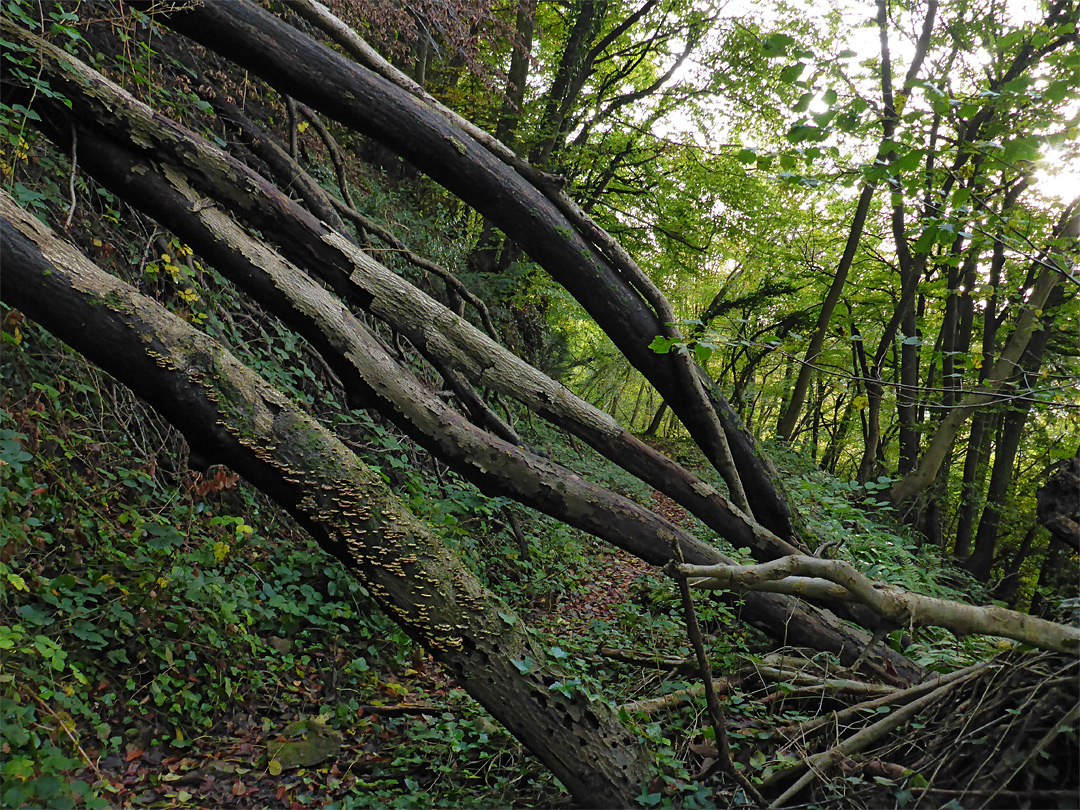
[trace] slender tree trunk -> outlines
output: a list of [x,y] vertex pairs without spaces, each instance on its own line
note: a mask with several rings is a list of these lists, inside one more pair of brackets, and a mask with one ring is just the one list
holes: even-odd
[[575,100],[571,95],[573,86],[582,69],[586,49],[591,43],[606,7],[604,0],[575,0],[574,7],[575,11],[573,24],[568,34],[556,74],[547,96],[539,128],[540,139],[530,154],[530,161],[538,167],[547,168],[560,143],[568,110]]
[[496,130],[497,139],[512,149],[517,140],[520,121],[524,106],[524,101],[533,41],[537,0],[520,0],[516,14],[515,35],[512,44],[511,60],[503,102]]
[[972,420],[963,470],[954,541],[953,556],[957,559],[965,559],[969,556],[976,514],[983,497],[983,489],[985,478],[985,465],[988,458],[991,437],[996,429],[997,415],[985,411],[976,414]]
[[994,590],[995,599],[1007,603],[1010,609],[1014,608],[1021,583],[1020,570],[1024,562],[1030,555],[1034,539],[1040,526],[1034,522],[1026,531],[1020,544],[1012,556],[1008,565],[1004,571],[1002,578]]
[[952,409],[939,425],[916,469],[894,485],[890,493],[890,499],[894,505],[905,502],[926,488],[936,477],[958,431],[966,419],[979,408],[991,402],[1009,377],[1031,337],[1036,324],[1036,312],[1041,310],[1053,290],[1062,280],[1056,268],[1043,267],[1007,344],[983,385],[965,397],[963,401]]
[[[973,551],[966,566],[976,579],[986,583],[989,579],[997,543],[1001,514],[1007,502],[1016,458],[1031,405],[1031,400],[1020,400],[1004,417],[1000,438],[994,450],[994,464],[983,512],[975,539]],[[1021,369],[1024,376],[1036,376],[1041,365],[1044,351],[1050,334],[1049,325],[1045,324],[1043,329],[1037,332],[1021,362]]]
[[822,467],[831,474],[835,474],[838,462],[849,434],[855,411],[855,392],[847,398],[843,413],[822,459]]
[[[815,362],[822,349],[834,309],[840,298],[859,245],[877,182],[867,180],[860,194],[850,228],[844,252],[834,274],[833,281],[822,304],[817,323],[793,389],[790,401],[778,424],[777,433],[783,439],[790,440],[804,402]],[[882,74],[881,84],[885,113],[882,119],[883,135],[877,160],[885,160],[891,152],[891,141],[898,119],[893,100],[890,51],[888,41],[888,16],[886,0],[877,0],[877,21],[880,42]],[[902,89],[903,94],[909,94],[927,53],[938,7],[938,0],[929,0],[921,34]]]

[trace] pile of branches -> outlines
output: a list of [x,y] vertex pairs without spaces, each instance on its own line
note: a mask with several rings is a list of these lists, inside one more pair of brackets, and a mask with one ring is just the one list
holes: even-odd
[[[1080,660],[1068,654],[1014,651],[906,689],[892,689],[865,700],[872,692],[841,688],[846,681],[822,677],[817,692],[831,701],[850,699],[833,712],[776,731],[781,742],[772,759],[795,763],[762,774],[760,788],[772,807],[837,803],[847,807],[868,806],[995,808],[1076,808],[1080,799],[1078,724],[1080,717]],[[796,688],[791,697],[815,691],[799,683],[811,680],[813,664],[808,661],[803,669],[785,679]]]

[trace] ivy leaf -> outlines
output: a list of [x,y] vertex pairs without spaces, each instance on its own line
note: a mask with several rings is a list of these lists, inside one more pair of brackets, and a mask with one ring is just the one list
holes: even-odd
[[511,658],[510,661],[521,674],[526,675],[534,671],[535,665],[530,658],[526,657],[520,660]]

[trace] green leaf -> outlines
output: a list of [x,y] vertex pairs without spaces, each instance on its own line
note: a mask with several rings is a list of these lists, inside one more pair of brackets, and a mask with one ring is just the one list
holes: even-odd
[[798,62],[783,69],[780,74],[780,81],[787,83],[792,83],[798,80],[806,66],[805,62]]
[[792,143],[797,143],[808,140],[813,141],[819,141],[824,139],[828,134],[827,130],[822,129],[818,127],[806,125],[794,125],[789,130],[785,136],[788,141]]
[[891,168],[894,173],[899,172],[907,172],[918,168],[926,152],[921,149],[912,149],[902,155],[891,164]]
[[929,253],[935,242],[938,232],[937,226],[930,226],[924,230],[922,234],[912,247],[912,252],[919,254],[924,254]]
[[799,98],[793,108],[793,111],[800,113],[805,112],[808,108],[814,97],[813,92],[805,92]]
[[755,163],[757,159],[757,155],[756,151],[750,148],[743,148],[736,156],[736,160],[745,165],[747,165]]
[[530,658],[526,657],[520,660],[511,658],[510,661],[518,670],[523,675],[528,674],[534,671],[535,665]]
[[517,622],[516,617],[510,614],[500,611],[498,614],[501,620],[511,627],[516,626]]
[[564,659],[569,657],[571,654],[563,650],[557,646],[552,646],[554,647],[549,648],[549,652],[554,658],[559,659]]
[[661,336],[656,336],[649,345],[649,348],[656,353],[661,354],[665,354],[669,353],[674,343],[672,339]]
[[838,95],[835,90],[830,88],[824,92],[822,99],[824,103],[830,106],[834,105],[838,99]]
[[794,38],[789,35],[781,33],[771,33],[762,40],[762,51],[765,56],[769,58],[777,57],[786,54],[788,47],[794,44]]

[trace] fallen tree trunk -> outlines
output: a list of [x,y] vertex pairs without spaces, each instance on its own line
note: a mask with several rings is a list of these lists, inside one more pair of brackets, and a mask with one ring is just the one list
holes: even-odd
[[[329,49],[246,0],[219,0],[167,11],[154,17],[169,27],[210,48],[268,81],[279,90],[394,150],[483,214],[525,249],[527,253],[578,300],[633,365],[653,384],[718,469],[727,444],[754,514],[776,535],[787,540],[794,537],[790,507],[750,436],[707,377],[699,372],[689,385],[676,357],[656,354],[648,347],[654,336],[666,333],[666,324],[616,268],[543,192],[438,110],[384,78]],[[724,427],[721,436],[713,430],[718,421]]]
[[975,606],[917,594],[880,582],[871,580],[844,561],[802,556],[794,556],[754,566],[710,566],[682,565],[677,568],[682,575],[699,578],[692,584],[697,587],[781,592],[806,596],[824,595],[865,603],[896,629],[913,626],[941,626],[959,636],[977,633],[1009,638],[1046,650],[1075,653],[1080,652],[1080,629],[993,605]]
[[[148,164],[121,168],[106,153],[114,140],[154,161],[173,162],[197,191],[223,204],[252,227],[273,236],[284,256],[330,286],[343,300],[373,314],[404,335],[425,356],[458,370],[475,386],[489,388],[515,398],[542,417],[577,436],[606,457],[676,501],[737,548],[747,548],[761,562],[803,551],[741,512],[715,488],[624,430],[612,419],[489,338],[484,333],[377,262],[252,170],[173,120],[150,110],[89,66],[15,26],[5,25],[4,31],[17,41],[24,41],[40,55],[42,68],[71,105],[36,102],[51,124],[50,137],[68,149],[72,124],[82,130],[83,165],[120,194],[132,194],[161,170]],[[160,210],[155,190],[143,190],[133,202],[178,231],[183,231],[190,204]]]
[[111,275],[100,270],[0,191],[0,247],[4,270],[3,301],[17,307],[141,395],[188,437],[193,445],[223,460],[288,510],[328,552],[341,559],[404,630],[451,670],[462,685],[561,780],[583,806],[631,807],[649,773],[649,759],[639,739],[624,728],[609,707],[579,692],[568,697],[547,685],[558,676],[549,656],[531,641],[522,622],[504,604],[484,589],[439,539],[402,507],[377,475],[360,462],[344,445],[211,339]]
[[[726,555],[642,506],[583,479],[555,463],[477,429],[427,391],[373,341],[364,339],[365,329],[327,293],[240,230],[212,207],[202,206],[178,170],[157,171],[146,162],[124,156],[120,149],[85,132],[82,138],[83,165],[124,198],[164,222],[224,274],[309,339],[334,368],[355,406],[376,407],[415,439],[488,493],[507,496],[591,533],[658,567],[670,559],[671,539],[678,539],[685,559],[704,564],[732,562]],[[870,638],[796,599],[753,593],[746,600],[746,619],[773,637],[838,653],[849,664]],[[884,674],[893,671],[904,681],[919,678],[920,670],[895,652],[887,651]]]

